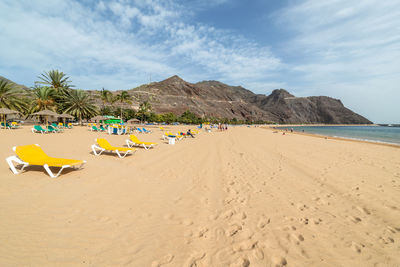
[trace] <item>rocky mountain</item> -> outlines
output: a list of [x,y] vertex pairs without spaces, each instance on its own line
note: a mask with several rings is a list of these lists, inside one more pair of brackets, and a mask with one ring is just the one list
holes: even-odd
[[0,81],[4,81],[3,80],[11,84],[16,88],[25,90],[29,90],[31,89],[23,85],[18,84],[2,76],[0,76]]
[[173,76],[160,82],[143,85],[127,91],[135,97],[138,103],[148,101],[152,104],[154,111],[158,113],[169,112],[180,114],[186,110],[190,110],[199,116],[208,117],[216,117],[243,120],[260,120],[281,123],[315,123],[338,124],[368,124],[372,123],[367,119],[345,107],[340,100],[324,96],[300,97],[296,97],[283,89],[274,90],[269,96],[254,93],[240,86],[230,86],[217,81],[204,81],[193,84],[185,81],[177,76]]
[[[296,97],[283,89],[276,89],[269,95],[256,94],[240,86],[230,86],[217,81],[204,81],[196,83],[189,83],[175,75],[165,80],[143,85],[126,91],[135,99],[133,105],[125,105],[126,108],[137,108],[142,101],[149,101],[156,113],[172,112],[179,115],[188,109],[201,117],[212,117],[255,121],[259,120],[280,123],[314,123],[337,124],[371,124],[372,122],[358,114],[345,107],[340,100],[325,96]],[[92,90],[88,91],[95,99],[97,105],[102,106],[98,91]],[[26,87],[10,81],[17,87],[30,90]],[[0,75],[0,79],[8,80]],[[114,95],[120,91],[113,91]]]

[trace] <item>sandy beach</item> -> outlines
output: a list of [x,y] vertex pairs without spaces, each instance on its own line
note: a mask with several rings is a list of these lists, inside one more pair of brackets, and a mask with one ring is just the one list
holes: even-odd
[[[150,134],[137,134],[140,139],[159,143],[158,147],[147,151],[139,147],[135,153],[123,159],[111,154],[93,156],[90,147],[96,138],[105,136],[115,146],[125,145],[126,136],[114,136],[88,131],[87,127],[76,127],[59,134],[32,134],[28,125],[21,129],[0,131],[0,266],[260,266],[400,266],[400,148],[380,145],[323,138],[288,133],[284,135],[262,128],[233,127],[225,132],[200,133],[195,139],[187,138],[170,146],[160,139],[162,132],[157,128]],[[80,170],[65,170],[59,178],[51,179],[41,167],[28,167],[23,174],[13,175],[4,159],[13,154],[12,146],[37,143],[51,156],[86,160],[87,164]],[[174,132],[187,127],[169,127]]]

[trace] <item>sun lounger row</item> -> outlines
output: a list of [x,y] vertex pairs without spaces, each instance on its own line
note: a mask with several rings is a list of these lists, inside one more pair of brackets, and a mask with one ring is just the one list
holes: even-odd
[[64,125],[63,123],[59,123],[58,126],[56,123],[52,123],[47,126],[47,129],[45,126],[44,128],[40,125],[34,125],[32,129],[31,128],[32,133],[43,133],[41,134],[48,133],[59,133],[64,131],[64,129],[70,129],[72,128],[72,124],[71,123]]
[[[80,168],[87,162],[84,160],[67,159],[50,157],[42,150],[38,144],[34,144],[32,145],[20,146],[12,147],[16,154],[16,155],[5,158],[12,172],[15,174],[21,173],[24,169],[26,167],[30,165],[36,165],[43,166],[50,177],[55,178],[59,176],[64,168]],[[99,156],[104,152],[116,153],[120,159],[137,150],[133,146],[143,147],[147,150],[157,145],[157,143],[147,142],[140,141],[135,135],[130,135],[129,139],[125,140],[128,147],[120,147],[112,146],[106,139],[102,138],[95,139],[96,143],[91,146],[93,152],[95,156]],[[57,131],[53,125],[49,125],[47,129],[43,129],[40,125],[36,125],[32,128],[32,132],[36,132],[47,133]],[[167,131],[163,136],[163,138],[172,138],[180,140],[185,136],[181,133],[174,135]],[[56,167],[60,168],[58,173],[54,174],[49,167]],[[19,171],[15,168],[14,162],[22,166]],[[196,135],[198,132],[193,131]]]
[[[167,140],[169,138],[175,138],[177,140],[182,140],[186,135],[185,133],[181,132],[180,132],[176,134],[174,134],[170,132],[165,132],[162,136],[163,141],[164,140]],[[196,130],[192,130],[191,133],[192,135],[196,135],[200,132]]]
[[[128,134],[128,133],[133,131],[132,129],[127,127],[128,126],[115,125],[104,127],[101,124],[98,128],[96,124],[91,124],[90,126],[90,130],[96,132],[106,132],[109,134],[115,134],[119,135]],[[147,129],[143,127],[144,128],[136,128],[134,131],[137,133],[150,133],[153,131],[147,130]]]
[[48,133],[60,133],[64,131],[64,129],[62,128],[57,127],[52,125],[48,125],[47,128],[43,128],[42,126],[38,125],[33,125],[35,126],[31,129],[32,133],[43,133],[41,134]]
[[[46,171],[50,177],[55,178],[59,176],[64,168],[72,167],[73,168],[80,168],[87,162],[83,160],[66,159],[50,157],[44,152],[38,144],[33,144],[31,145],[20,146],[12,147],[16,154],[16,156],[9,156],[6,160],[10,168],[14,174],[18,174],[22,172],[24,168],[30,165],[36,165],[43,166]],[[51,171],[50,167],[59,167],[60,169],[56,175]],[[15,166],[14,162],[22,165],[21,169],[18,171]]]
[[16,129],[20,127],[20,125],[16,122],[10,122],[12,123],[5,122],[7,123],[1,122],[1,128],[12,129]]
[[103,132],[107,131],[106,128],[104,128],[101,124],[98,128],[96,125],[92,125],[91,127],[91,131],[99,132]]
[[58,123],[52,123],[51,125],[54,127],[56,127],[60,129],[72,129],[72,123],[65,123],[65,124],[61,122],[60,123],[56,124]]
[[151,130],[147,130],[147,129],[143,127],[141,128],[137,127],[136,132],[139,133],[151,133],[152,131]]
[[[38,144],[34,144],[30,145],[20,146],[13,147],[13,151],[17,154],[16,155],[5,158],[11,170],[14,174],[18,174],[22,172],[24,168],[30,165],[36,165],[43,166],[50,177],[55,178],[59,176],[64,168],[80,168],[87,162],[83,160],[66,159],[50,157],[44,152]],[[99,138],[95,140],[97,143],[91,146],[93,152],[95,156],[99,156],[105,151],[117,154],[119,158],[123,158],[129,154],[137,150],[132,146],[142,146],[147,150],[157,145],[157,143],[145,142],[140,141],[136,136],[132,135],[126,141],[128,147],[120,147],[112,146],[105,138]],[[60,168],[57,174],[54,174],[49,167],[56,167]],[[19,171],[15,168],[14,162],[22,166]]]

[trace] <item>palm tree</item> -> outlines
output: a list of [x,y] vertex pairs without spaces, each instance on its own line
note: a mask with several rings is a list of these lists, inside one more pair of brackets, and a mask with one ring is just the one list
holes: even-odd
[[111,100],[112,94],[109,90],[105,90],[103,87],[102,90],[100,92],[100,97],[102,101],[103,106],[102,107],[103,110],[105,108],[105,104],[110,102]]
[[152,110],[152,106],[151,105],[148,101],[146,101],[142,102],[139,106],[139,110],[146,112],[148,112]]
[[1,79],[0,84],[0,108],[6,108],[16,110],[24,114],[27,108],[27,102],[24,97],[26,96],[25,92],[21,90],[14,87],[10,82]]
[[139,109],[138,113],[141,119],[141,120],[145,120],[148,116],[149,118],[149,113],[152,109],[152,108],[151,104],[147,101],[143,101],[139,106]]
[[46,109],[54,111],[56,110],[56,104],[55,97],[56,93],[54,89],[50,87],[35,87],[33,91],[33,99],[31,108],[29,113],[31,113]]
[[120,103],[121,120],[121,124],[123,122],[122,113],[122,106],[124,103],[128,103],[131,104],[131,96],[125,91],[120,92],[122,93],[117,94],[115,99]]
[[57,93],[62,93],[74,85],[70,85],[71,82],[67,76],[63,72],[56,70],[51,70],[47,72],[42,73],[38,78],[42,81],[37,81],[36,84],[41,84],[49,86],[53,88],[54,88]]
[[68,113],[78,118],[79,118],[80,124],[81,126],[82,124],[82,118],[89,118],[94,116],[97,115],[97,111],[96,107],[93,103],[93,100],[88,93],[83,90],[71,90],[68,95],[69,96],[64,99],[64,104],[66,108],[63,112]]

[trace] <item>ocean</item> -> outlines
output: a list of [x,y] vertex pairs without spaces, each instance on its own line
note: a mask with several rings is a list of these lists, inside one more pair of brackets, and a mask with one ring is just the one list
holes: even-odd
[[336,137],[341,137],[360,140],[385,143],[400,144],[400,127],[373,126],[295,126],[297,127],[277,127],[280,129],[289,129],[293,128],[294,131],[301,132],[304,130],[304,132],[309,133],[329,136]]

